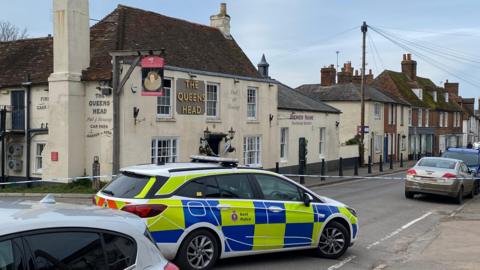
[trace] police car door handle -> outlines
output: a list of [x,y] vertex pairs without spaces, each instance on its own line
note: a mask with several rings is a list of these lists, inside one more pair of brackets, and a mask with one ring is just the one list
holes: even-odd
[[283,211],[283,209],[279,207],[275,206],[270,206],[269,208],[268,206],[268,211],[276,213]]
[[220,210],[227,210],[231,208],[231,205],[225,204],[218,204],[216,207]]

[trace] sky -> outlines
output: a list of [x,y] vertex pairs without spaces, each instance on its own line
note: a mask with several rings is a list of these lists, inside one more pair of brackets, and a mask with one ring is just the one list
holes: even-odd
[[[443,0],[366,0],[362,1],[352,0],[188,0],[90,0],[90,18],[99,20],[112,11],[119,4],[140,8],[202,24],[209,25],[209,15],[218,14],[220,2],[227,2],[228,13],[231,17],[231,33],[255,66],[264,52],[270,65],[270,76],[292,87],[310,83],[320,83],[320,67],[337,64],[337,52],[340,67],[345,61],[351,61],[355,69],[361,66],[361,35],[360,26],[364,20],[370,26],[367,36],[367,70],[371,68],[376,76],[384,69],[400,71],[400,63],[403,54],[409,52],[417,62],[417,72],[419,76],[431,78],[434,83],[441,85],[447,80],[460,83],[460,96],[480,98],[480,54],[478,50],[480,39],[480,21],[477,14],[480,9],[480,1],[476,0],[447,1]],[[6,20],[22,28],[26,27],[30,37],[40,37],[52,33],[52,0],[18,0],[12,1],[0,0],[0,20]],[[379,31],[401,45],[401,47],[374,31]]]

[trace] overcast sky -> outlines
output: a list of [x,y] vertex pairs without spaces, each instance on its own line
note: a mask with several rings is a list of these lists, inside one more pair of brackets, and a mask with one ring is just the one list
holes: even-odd
[[[480,53],[478,49],[480,40],[480,21],[478,17],[480,9],[480,1],[408,0],[389,1],[381,0],[350,1],[344,0],[229,0],[225,1],[215,0],[90,0],[90,18],[100,19],[113,10],[119,4],[150,10],[166,15],[204,24],[209,24],[209,16],[218,12],[220,2],[227,2],[228,12],[232,18],[231,31],[234,37],[254,64],[258,63],[264,52],[270,65],[270,75],[275,78],[293,87],[306,83],[318,83],[320,79],[319,69],[323,66],[336,63],[338,50],[340,66],[344,61],[351,61],[355,68],[360,67],[361,53],[361,33],[359,27],[364,20],[370,25],[394,35],[396,42],[402,38],[404,43],[410,44],[417,52],[411,51],[418,63],[418,75],[430,78],[439,85],[447,79],[460,82],[460,94],[465,97],[480,98]],[[31,37],[45,36],[52,32],[52,0],[14,0],[0,3],[0,20],[6,20],[21,27],[26,27]],[[401,48],[369,29],[369,38],[367,38],[367,69],[371,68],[377,76],[383,69],[400,70],[401,55],[408,50]]]

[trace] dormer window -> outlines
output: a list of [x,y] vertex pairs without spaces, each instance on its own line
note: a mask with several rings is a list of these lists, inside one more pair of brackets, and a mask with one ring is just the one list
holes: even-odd
[[438,101],[437,96],[437,91],[433,91],[432,93],[434,102],[437,102]]
[[448,104],[449,100],[449,93],[445,93],[445,102],[447,102]]
[[423,100],[423,89],[419,88],[415,88],[417,89],[412,89],[416,96],[421,100]]

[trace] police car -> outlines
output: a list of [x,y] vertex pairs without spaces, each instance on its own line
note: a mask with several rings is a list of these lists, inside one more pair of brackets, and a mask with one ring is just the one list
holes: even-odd
[[284,176],[264,170],[236,167],[236,161],[229,159],[202,157],[192,157],[193,163],[174,163],[163,165],[141,165],[124,168],[118,176],[95,196],[95,202],[97,206],[120,209],[135,214],[143,218],[162,253],[166,258],[173,259],[181,269],[209,269],[214,265],[217,259],[238,256],[301,249],[314,249],[321,257],[334,258],[341,257],[357,238],[358,232],[357,214],[355,210],[339,202],[318,195]]

